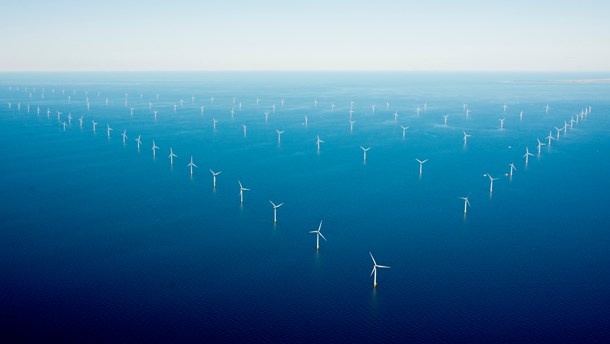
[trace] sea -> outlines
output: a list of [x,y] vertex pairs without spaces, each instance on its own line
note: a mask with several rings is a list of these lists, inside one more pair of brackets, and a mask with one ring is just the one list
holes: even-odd
[[[0,72],[0,341],[7,343],[312,343],[610,343],[610,73],[290,72],[144,72],[86,73]],[[373,285],[371,253],[377,264],[391,267],[377,269],[377,286]],[[320,248],[316,249],[316,230],[321,226]],[[279,205],[275,224],[272,203]],[[219,172],[215,188],[211,171]],[[461,197],[468,197],[467,214]],[[170,165],[170,147],[176,156]],[[240,203],[240,183],[245,189]]]

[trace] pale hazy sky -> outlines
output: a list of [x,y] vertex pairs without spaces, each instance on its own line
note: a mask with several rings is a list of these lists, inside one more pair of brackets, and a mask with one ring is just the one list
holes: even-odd
[[40,70],[53,71],[149,70],[392,70],[419,71],[440,70],[471,71],[491,70],[498,71],[610,71],[610,1],[562,1],[483,1],[471,0],[459,1],[339,0],[282,1],[276,0],[242,1],[238,0],[200,1],[119,1],[22,0],[0,2],[0,71]]

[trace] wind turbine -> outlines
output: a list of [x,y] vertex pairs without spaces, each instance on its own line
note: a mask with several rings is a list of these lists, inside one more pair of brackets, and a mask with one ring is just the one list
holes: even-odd
[[550,107],[548,103],[545,107],[545,113],[548,113],[550,111]]
[[509,175],[512,179],[513,173],[513,171],[516,171],[516,167],[515,167],[514,163],[510,163],[509,165],[510,169]]
[[79,126],[82,130],[83,126],[83,117],[82,115],[79,119]]
[[156,157],[156,150],[160,148],[157,146],[156,145],[154,139],[152,142],[152,146],[153,158]]
[[354,131],[353,130],[353,125],[357,122],[354,120],[349,120],[350,126],[350,132]]
[[245,139],[247,135],[247,128],[246,124],[242,124],[243,130],[243,135]]
[[524,119],[523,118],[523,112],[521,109],[519,116],[520,120]]
[[447,114],[445,115],[443,115],[444,120],[444,124],[446,127],[448,118],[449,115]]
[[265,118],[265,122],[269,121],[268,120],[269,112],[267,111],[268,112],[264,112]]
[[555,128],[557,132],[556,140],[559,140],[560,136],[560,133],[562,129],[563,128],[559,128],[555,127]]
[[193,168],[197,168],[198,167],[193,161],[193,156],[191,155],[190,159],[190,163],[187,165],[190,169],[190,174],[192,177],[193,173]]
[[156,109],[155,111],[153,111],[155,121],[156,119],[157,121],[157,116],[158,112]]
[[486,173],[485,176],[487,176],[490,180],[490,193],[494,192],[493,191],[493,182],[494,180],[498,180],[500,178],[494,178],[488,173]]
[[172,147],[170,147],[170,153],[168,157],[169,157],[170,161],[170,165],[173,166],[173,158],[178,156],[174,154],[173,151]]
[[470,197],[468,196],[464,197],[460,197],[458,198],[464,200],[464,214],[468,213],[467,212],[467,208],[470,207],[471,207],[471,205],[468,198]]
[[317,137],[316,143],[317,147],[317,151],[319,152],[320,150],[320,144],[325,142],[323,140],[322,141],[318,135]]
[[423,170],[423,164],[427,162],[429,160],[427,159],[423,160],[423,161],[419,159],[416,158],[415,160],[419,162],[420,166],[419,167],[419,174],[421,177]]
[[525,158],[525,163],[526,167],[528,165],[529,157],[530,156],[534,156],[534,154],[530,153],[528,148],[526,145],[526,152],[523,157]]
[[125,144],[128,137],[127,137],[126,133],[126,129],[125,128],[122,134],[121,133],[123,144]]
[[378,265],[375,260],[371,252],[369,252],[370,255],[373,261],[374,265],[372,270],[371,275],[374,275],[374,287],[378,286],[377,285],[377,269],[380,268],[391,268],[388,266]]
[[548,139],[548,144],[547,144],[550,149],[551,145],[551,141],[556,139],[552,136],[552,130],[550,130],[549,133],[550,134],[546,137],[544,138]]
[[223,171],[215,172],[214,171],[210,169],[210,171],[213,176],[213,187],[215,190],[216,186],[216,178],[219,174],[223,173],[221,172]]
[[405,139],[406,137],[406,132],[408,128],[409,130],[409,127],[407,126],[402,126],[401,124],[402,132],[402,138]]
[[504,128],[504,124],[505,118],[501,118],[500,120],[499,118],[500,124],[500,129],[503,129]]
[[278,136],[278,146],[281,142],[281,134],[285,132],[286,131],[281,131],[277,129],[275,130]]
[[506,113],[508,108],[508,105],[506,104],[504,104],[503,108],[503,112]]
[[545,145],[546,144],[542,143],[539,139],[537,139],[538,145],[537,143],[537,148],[538,156],[540,156],[541,152],[541,147]]
[[134,140],[137,142],[137,146],[138,150],[139,151],[142,144],[141,137],[141,135],[140,135]]
[[281,207],[284,203],[276,204],[278,205],[274,204],[270,199],[269,201],[273,207],[274,213],[274,218],[273,222],[276,223],[277,221],[277,208]]
[[467,145],[467,141],[468,137],[471,137],[471,135],[466,133],[467,132],[463,131],[463,141],[465,146]]
[[367,151],[371,149],[371,147],[366,148],[362,146],[359,147],[363,150],[363,161],[366,162],[367,156]]
[[243,192],[245,191],[249,191],[252,189],[246,188],[245,189],[239,180],[238,181],[240,189],[240,203],[243,204]]
[[304,123],[305,127],[308,127],[308,117],[306,114],[304,117],[305,122],[304,120]]
[[322,223],[322,219],[317,230],[309,231],[309,233],[316,234],[316,250],[319,250],[319,238],[322,237],[326,242],[327,240],[323,235],[321,232]]
[[113,129],[107,124],[107,135],[109,139],[110,137],[110,133]]

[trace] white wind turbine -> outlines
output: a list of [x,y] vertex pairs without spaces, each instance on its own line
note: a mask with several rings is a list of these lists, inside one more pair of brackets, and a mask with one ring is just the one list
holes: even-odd
[[221,172],[223,171],[215,172],[214,171],[210,169],[210,171],[213,177],[213,187],[215,190],[216,186],[216,178],[219,174],[223,173]]
[[170,147],[170,153],[168,157],[170,160],[170,165],[173,166],[173,159],[178,156],[174,154],[173,151],[172,147]]
[[285,132],[286,131],[281,131],[277,129],[275,130],[278,136],[278,146],[281,142],[281,134]]
[[523,157],[525,158],[525,163],[526,167],[528,165],[529,157],[530,156],[534,156],[534,154],[530,153],[528,148],[526,145],[526,152]]
[[467,208],[470,207],[471,207],[471,205],[469,201],[469,196],[465,196],[467,197],[458,197],[463,200],[464,200],[464,214],[467,214]]
[[190,169],[190,174],[192,177],[193,173],[193,168],[198,168],[198,167],[193,161],[193,156],[191,155],[190,159],[190,163],[187,165]]
[[156,150],[160,148],[157,146],[156,145],[154,139],[152,142],[152,146],[153,158],[157,157],[156,156]]
[[141,137],[141,135],[137,135],[139,136],[134,140],[137,142],[137,146],[138,150],[139,151],[142,144]]
[[378,286],[377,285],[377,269],[380,268],[391,268],[388,266],[378,265],[375,260],[371,252],[369,252],[374,264],[372,271],[370,275],[374,275],[374,287]]
[[322,141],[318,135],[317,137],[316,143],[317,147],[317,151],[319,152],[320,150],[320,144],[325,142],[323,140]]
[[304,117],[304,126],[307,127],[308,127],[308,117],[306,114]]
[[126,142],[126,141],[128,138],[126,134],[126,130],[125,128],[122,134],[121,133],[123,144],[127,143]]
[[465,147],[467,145],[467,141],[468,137],[471,137],[471,135],[466,133],[467,132],[463,131],[463,142]]
[[538,139],[537,138],[538,145],[537,143],[537,148],[538,156],[542,155],[541,154],[541,150],[542,146],[546,145],[543,143]]
[[363,161],[366,162],[367,157],[367,153],[371,148],[372,147],[368,147],[366,148],[362,146],[359,147],[363,150]]
[[110,137],[110,133],[113,129],[107,124],[107,135],[109,139]]
[[83,126],[83,117],[82,115],[79,119],[79,126],[82,130]]
[[245,139],[247,136],[247,128],[246,124],[242,124],[243,130],[243,135]]
[[423,164],[427,162],[429,160],[427,159],[423,160],[423,161],[419,159],[416,158],[415,160],[420,164],[419,167],[419,174],[421,177],[423,170]]
[[443,115],[444,120],[444,124],[446,127],[448,118],[449,115],[447,114],[445,115]]
[[265,122],[269,122],[268,121],[269,112],[267,111],[268,112],[264,112],[265,118]]
[[353,125],[357,122],[354,120],[349,120],[350,126],[350,132],[354,131],[353,130]]
[[559,140],[560,136],[560,131],[561,133],[562,128],[555,127],[555,128],[557,132],[556,140]]
[[273,222],[276,223],[277,221],[277,208],[281,207],[284,203],[277,204],[277,205],[270,200],[269,201],[273,208],[274,213],[273,218]]
[[500,129],[503,129],[504,128],[504,124],[505,118],[501,118],[500,120],[499,118],[500,124]]
[[547,144],[550,149],[551,145],[551,141],[556,139],[552,136],[552,130],[550,130],[549,133],[550,134],[546,137],[544,138],[548,139],[548,144]]
[[249,191],[252,189],[246,188],[244,188],[241,182],[238,180],[239,185],[240,189],[240,203],[243,204],[243,192],[245,191]]
[[401,124],[402,134],[402,138],[405,139],[406,137],[406,132],[408,128],[409,130],[409,126],[402,126]]
[[510,163],[509,165],[510,169],[509,175],[512,179],[513,173],[513,171],[516,171],[516,167],[515,167],[514,163]]
[[308,231],[310,232],[308,233],[316,234],[316,250],[319,250],[319,238],[321,237],[326,241],[327,241],[326,239],[321,232],[322,223],[322,219],[317,230]]
[[494,192],[493,191],[493,184],[494,180],[498,180],[500,178],[494,178],[488,173],[486,173],[485,176],[487,176],[490,180],[490,193]]

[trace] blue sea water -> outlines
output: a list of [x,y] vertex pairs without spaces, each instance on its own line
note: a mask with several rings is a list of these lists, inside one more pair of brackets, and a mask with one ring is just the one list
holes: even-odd
[[[571,74],[467,73],[0,73],[0,218],[0,336],[3,342],[405,342],[601,343],[610,341],[610,181],[610,84],[563,82],[567,80],[609,78],[608,73]],[[537,156],[536,143],[590,105],[592,111]],[[369,250],[386,269],[379,269],[378,286],[373,288]],[[316,252],[314,231],[322,219],[324,239]],[[270,201],[282,203],[275,226]],[[248,189],[240,206],[238,179]],[[462,196],[468,196],[472,206],[464,217]],[[190,177],[187,165],[191,156],[198,167]],[[221,171],[214,190],[210,170]],[[168,158],[170,146],[178,156],[171,167]],[[527,146],[533,154],[526,167],[523,157]],[[511,161],[518,168],[511,179],[507,175]],[[497,178],[490,196],[488,173]],[[365,164],[360,146],[371,147]],[[350,131],[350,101],[353,105],[354,128]],[[463,130],[470,134],[467,147],[462,144]],[[73,119],[65,131],[62,126],[70,112]],[[139,152],[134,139],[141,134],[143,145]],[[324,141],[318,153],[315,144],[317,135]],[[427,159],[420,177],[418,159]],[[160,148],[153,159],[152,139]],[[409,126],[404,140],[400,125]],[[120,137],[124,129],[128,137],[125,145]],[[276,129],[284,131],[278,144]],[[106,124],[114,129],[108,139]],[[463,103],[472,111],[467,118]],[[499,118],[507,118],[500,130]],[[99,123],[94,133],[91,120]]]

